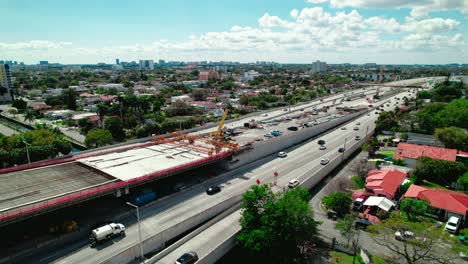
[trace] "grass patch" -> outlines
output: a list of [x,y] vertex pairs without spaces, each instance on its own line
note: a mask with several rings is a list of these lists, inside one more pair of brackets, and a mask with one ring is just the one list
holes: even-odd
[[[335,251],[333,251],[330,253],[331,257],[331,263],[334,264],[352,264],[353,262],[353,256],[343,253]],[[358,264],[364,264],[360,256],[356,256],[355,263]]]
[[423,181],[423,183],[421,185],[425,187],[432,188],[442,189],[446,190],[448,189],[444,187],[435,183],[427,181]]
[[372,256],[372,262],[375,264],[386,264],[387,262],[382,258],[378,256]]
[[351,178],[354,183],[355,183],[356,187],[355,189],[363,189],[365,186],[365,181],[360,177],[356,175]]
[[378,155],[384,158],[393,158],[393,156],[396,151],[397,150],[382,150],[384,151],[379,151],[377,155]]

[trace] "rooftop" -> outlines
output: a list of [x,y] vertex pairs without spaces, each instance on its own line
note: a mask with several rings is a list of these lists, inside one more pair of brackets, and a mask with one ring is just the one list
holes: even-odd
[[399,143],[396,151],[393,157],[395,159],[409,158],[413,159],[417,159],[421,157],[427,157],[435,159],[450,161],[456,161],[457,151],[458,150],[454,149],[442,148],[438,147],[419,145],[407,143]]
[[390,169],[386,169],[382,170],[372,170],[368,173],[368,177],[366,179],[366,188],[373,189],[380,189],[384,191],[389,194],[394,195],[401,184],[406,177],[408,173],[397,170]]
[[413,184],[409,188],[403,197],[410,198],[416,198],[426,200],[431,206],[464,215],[468,214],[468,195],[461,193],[447,190],[437,189],[431,189],[419,186]]

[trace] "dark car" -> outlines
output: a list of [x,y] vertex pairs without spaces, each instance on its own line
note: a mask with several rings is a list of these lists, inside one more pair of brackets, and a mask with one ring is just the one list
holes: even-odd
[[191,252],[186,253],[181,256],[181,257],[176,260],[175,264],[190,264],[194,263],[198,260],[198,256],[195,252],[191,251]]
[[345,150],[345,148],[341,147],[338,149],[338,152],[343,153]]
[[354,226],[356,229],[361,228],[361,229],[365,229],[369,226],[373,224],[369,221],[364,219],[360,219],[355,221]]
[[220,187],[215,185],[216,186],[210,186],[210,187],[206,189],[206,193],[209,195],[212,195],[217,193],[221,191],[221,188]]

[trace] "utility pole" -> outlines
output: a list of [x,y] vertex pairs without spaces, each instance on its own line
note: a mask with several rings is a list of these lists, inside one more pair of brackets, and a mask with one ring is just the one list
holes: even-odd
[[141,232],[141,228],[139,212],[139,207],[129,202],[126,203],[126,204],[132,207],[136,208],[137,214],[138,227],[139,237],[139,241],[140,247],[141,259],[143,263],[144,261],[144,256],[142,242]]
[[29,145],[21,135],[21,139],[24,144],[25,144],[26,148],[28,163],[29,166],[31,162],[30,163],[30,158],[28,146]]

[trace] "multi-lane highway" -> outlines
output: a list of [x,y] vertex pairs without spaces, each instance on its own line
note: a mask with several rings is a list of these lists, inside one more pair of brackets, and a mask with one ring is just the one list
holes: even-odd
[[[279,184],[285,185],[292,178],[301,178],[304,172],[321,166],[319,162],[322,157],[331,158],[339,154],[337,150],[344,142],[344,137],[348,138],[348,142],[352,142],[356,135],[364,136],[367,126],[371,127],[377,116],[373,113],[369,116],[360,117],[360,128],[357,132],[351,129],[355,126],[349,123],[346,130],[338,129],[323,136],[327,143],[327,150],[318,151],[318,143],[314,141],[297,148],[289,153],[287,158],[279,159],[272,157],[268,158],[269,162],[254,168],[239,169],[228,173],[232,175],[228,181],[219,182],[222,186],[222,192],[213,196],[207,196],[202,186],[177,195],[158,203],[154,206],[140,211],[143,219],[141,224],[143,240],[161,234],[166,230],[192,218],[204,213],[223,201],[239,196],[259,179],[263,182],[273,182],[273,172],[277,170],[280,176],[278,180]],[[35,263],[46,263],[55,260],[56,263],[81,263],[85,260],[90,263],[99,263],[124,250],[138,243],[138,230],[137,225],[127,226],[127,234],[125,238],[117,239],[98,248],[90,248],[86,246],[72,245],[63,247],[53,252],[47,252],[35,258]],[[263,119],[270,118],[284,114],[283,110],[277,110],[270,113]],[[364,99],[343,103],[343,105],[367,104]],[[296,107],[291,107],[291,112],[309,106],[303,105]],[[242,125],[245,120],[237,120],[234,126]],[[254,119],[261,120],[261,113]],[[420,82],[424,79],[417,79],[412,82]],[[317,104],[317,100],[309,105]],[[325,100],[333,100],[333,97]],[[392,103],[391,109],[395,108]],[[247,120],[253,119],[250,116]]]
[[[262,167],[245,174],[250,180],[243,183],[242,188],[246,185],[254,185],[256,177],[264,181],[272,183],[274,179],[273,176],[275,171],[279,172],[278,186],[286,186],[289,181],[293,179],[298,179],[302,182],[326,165],[320,164],[320,159],[325,158],[332,160],[339,157],[343,154],[337,152],[339,148],[344,146],[346,140],[347,149],[352,145],[357,143],[356,136],[363,138],[366,136],[366,131],[370,131],[374,129],[375,125],[374,121],[377,119],[378,115],[371,111],[370,115],[365,115],[347,124],[341,126],[331,132],[305,144],[289,152],[287,157],[273,160],[263,165]],[[231,236],[240,230],[239,220],[240,212],[236,211],[185,243],[156,263],[172,263],[182,254],[189,251],[195,251],[201,257],[205,256]],[[327,148],[326,150],[319,150],[318,140],[325,140]],[[397,101],[392,98],[390,106],[384,105],[385,110],[393,110]],[[226,194],[234,186],[226,186],[220,196]],[[404,96],[411,97],[412,93],[402,93],[397,96],[401,98]],[[356,126],[360,130],[353,130]],[[385,100],[376,105],[383,104]],[[398,102],[402,103],[403,99]],[[236,184],[236,188],[240,187]]]

